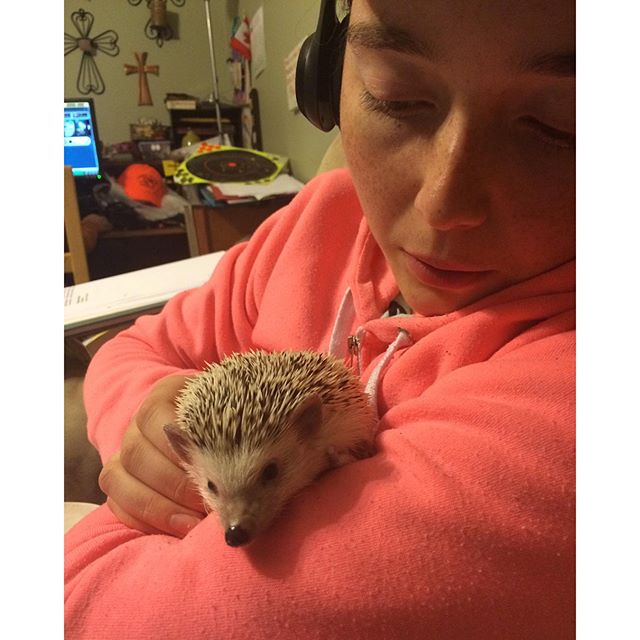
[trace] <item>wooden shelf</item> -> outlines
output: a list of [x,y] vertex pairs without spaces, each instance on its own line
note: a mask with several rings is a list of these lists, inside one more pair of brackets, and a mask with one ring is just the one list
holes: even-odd
[[115,230],[101,234],[95,247],[88,255],[89,271],[92,280],[112,276],[187,258],[191,255],[186,231],[184,227],[165,227],[128,230]]
[[[190,129],[202,139],[204,139],[218,135],[217,118],[214,104],[206,103],[194,109],[169,109],[172,135],[172,147],[177,148],[181,146],[182,136]],[[224,133],[228,133],[234,145],[242,148],[242,106],[221,104],[220,107],[222,128]]]

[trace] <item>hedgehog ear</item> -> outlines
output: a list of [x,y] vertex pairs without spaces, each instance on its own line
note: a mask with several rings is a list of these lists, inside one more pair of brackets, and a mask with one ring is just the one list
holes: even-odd
[[295,407],[289,416],[289,420],[296,428],[300,436],[304,439],[314,434],[320,427],[322,420],[322,402],[319,394],[311,394]]
[[164,426],[164,431],[168,439],[171,448],[182,462],[189,464],[191,463],[191,455],[192,443],[184,430],[173,424],[168,424]]

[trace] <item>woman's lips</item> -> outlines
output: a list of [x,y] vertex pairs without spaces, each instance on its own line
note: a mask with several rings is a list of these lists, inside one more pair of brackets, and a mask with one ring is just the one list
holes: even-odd
[[411,273],[422,283],[428,286],[444,289],[462,289],[474,286],[482,282],[493,272],[486,270],[474,270],[473,268],[429,258],[419,257],[405,252],[407,265]]

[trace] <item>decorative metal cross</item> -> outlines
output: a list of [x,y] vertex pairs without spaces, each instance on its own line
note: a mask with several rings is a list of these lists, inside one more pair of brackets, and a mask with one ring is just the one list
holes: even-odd
[[124,66],[126,75],[137,73],[139,77],[139,95],[138,106],[153,105],[146,74],[151,73],[158,75],[159,71],[159,65],[146,65],[147,52],[134,52],[137,63],[137,65],[125,64]]
[[83,51],[77,81],[77,88],[81,94],[86,95],[90,93],[102,94],[105,89],[104,82],[95,61],[97,50],[110,56],[115,56],[119,54],[119,47],[117,46],[118,36],[113,30],[107,30],[94,37],[90,37],[90,33],[94,20],[94,15],[80,8],[71,14],[71,19],[78,32],[79,37],[71,35],[65,32],[65,44],[64,55],[66,56],[77,49]]

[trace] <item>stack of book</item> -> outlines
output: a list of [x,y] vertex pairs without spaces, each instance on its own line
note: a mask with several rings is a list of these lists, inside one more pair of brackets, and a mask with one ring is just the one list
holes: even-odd
[[166,108],[170,110],[173,109],[177,110],[180,109],[189,110],[191,109],[196,110],[199,100],[194,96],[184,93],[167,93],[164,101]]

